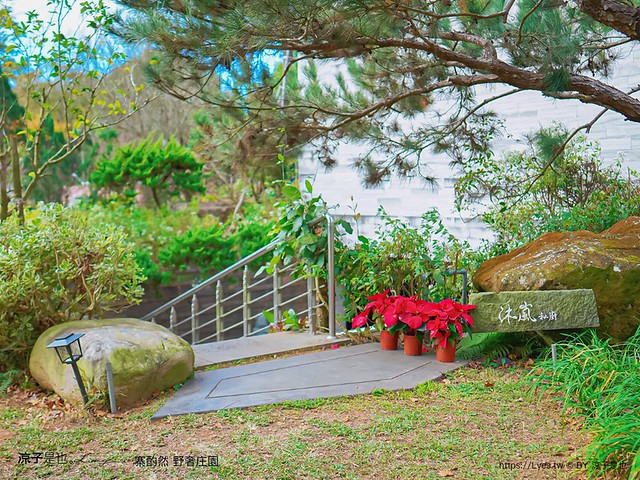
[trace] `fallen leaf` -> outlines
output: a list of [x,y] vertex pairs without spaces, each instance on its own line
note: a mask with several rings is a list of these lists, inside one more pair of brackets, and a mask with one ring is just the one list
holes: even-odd
[[492,382],[486,382],[485,385],[486,388],[490,388],[494,387],[495,384]]
[[438,476],[443,477],[454,477],[454,473],[451,471],[438,471],[437,474]]

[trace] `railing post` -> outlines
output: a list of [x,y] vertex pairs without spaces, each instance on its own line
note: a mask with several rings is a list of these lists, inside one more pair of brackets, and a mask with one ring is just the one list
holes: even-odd
[[273,274],[273,312],[274,324],[280,321],[279,309],[280,307],[280,285],[279,272],[278,265],[274,265]]
[[198,300],[196,294],[193,294],[192,298],[191,307],[191,318],[192,340],[192,345],[198,344],[199,338],[198,326],[199,322],[198,309]]
[[249,266],[245,266],[243,273],[243,325],[243,336],[246,337],[250,334],[249,328],[250,310],[250,296],[248,276],[249,276],[248,267]]
[[457,270],[448,270],[446,273],[451,276],[459,274],[462,275],[463,286],[462,289],[462,296],[461,300],[462,304],[468,304],[468,271],[465,269],[459,269]]
[[316,326],[313,314],[313,311],[315,307],[314,303],[314,279],[311,275],[307,279],[307,295],[308,311],[309,333],[314,334],[316,333]]
[[172,306],[170,311],[169,322],[169,329],[172,333],[176,333],[175,330],[176,325],[177,321],[177,313],[175,307]]
[[336,338],[336,313],[335,308],[336,296],[335,273],[335,225],[333,216],[327,212],[326,217],[328,225],[328,244],[327,277],[328,303],[328,319],[329,335],[327,338],[331,339]]
[[216,301],[216,340],[219,341],[223,340],[224,336],[222,331],[223,329],[223,321],[222,314],[223,316],[222,295],[222,289],[221,282],[217,280],[216,287],[215,295]]

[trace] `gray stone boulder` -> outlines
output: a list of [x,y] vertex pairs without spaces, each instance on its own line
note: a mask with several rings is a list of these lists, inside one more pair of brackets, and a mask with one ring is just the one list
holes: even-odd
[[477,306],[470,313],[474,321],[473,332],[516,332],[562,330],[582,328],[592,328],[599,327],[599,322],[595,297],[592,290],[582,289],[578,290],[528,291],[486,292],[474,293],[470,295],[469,303]]
[[77,363],[89,395],[96,394],[108,394],[106,371],[106,359],[112,363],[117,406],[130,406],[150,396],[155,392],[171,387],[184,381],[193,374],[194,354],[190,344],[163,327],[149,322],[128,318],[123,319],[87,320],[63,323],[50,328],[39,337],[31,353],[29,367],[31,375],[45,389],[53,390],[64,399],[76,403],[82,401],[71,366],[62,364],[53,349],[46,349],[47,345],[57,338],[72,333],[85,333],[81,340],[83,356]]
[[630,217],[599,234],[585,231],[545,234],[532,242],[507,254],[493,258],[481,264],[473,278],[474,285],[479,292],[496,292],[530,290],[558,290],[591,289],[595,294],[600,322],[599,334],[622,342],[638,329],[638,317],[640,313],[640,217]]

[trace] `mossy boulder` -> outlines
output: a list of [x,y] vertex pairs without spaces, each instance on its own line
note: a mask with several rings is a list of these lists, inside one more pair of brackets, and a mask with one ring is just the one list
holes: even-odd
[[184,381],[193,374],[194,354],[190,345],[164,327],[140,320],[127,318],[122,319],[88,320],[63,323],[50,328],[39,337],[31,353],[29,364],[30,374],[44,388],[54,391],[67,401],[81,402],[81,396],[71,367],[60,362],[54,350],[45,348],[51,341],[71,333],[85,333],[81,340],[83,356],[77,363],[89,394],[108,394],[106,371],[107,358],[112,364],[117,406],[130,406],[150,396],[155,392],[171,387]]
[[599,334],[622,342],[635,332],[639,325],[640,307],[640,217],[629,217],[599,234],[586,231],[544,234],[534,241],[507,254],[488,260],[481,265],[473,278],[474,287],[479,291],[490,292],[533,290],[553,290],[592,289],[595,294],[600,322]]

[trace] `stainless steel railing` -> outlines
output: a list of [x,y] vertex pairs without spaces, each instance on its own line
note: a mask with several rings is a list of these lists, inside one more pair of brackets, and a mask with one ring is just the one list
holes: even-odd
[[[308,330],[312,335],[322,330],[317,324],[313,311],[324,306],[328,311],[328,336],[333,339],[336,334],[335,285],[335,226],[333,217],[329,214],[312,221],[309,225],[316,225],[326,220],[328,230],[327,279],[301,278],[293,278],[291,274],[296,264],[280,268],[276,266],[271,274],[252,275],[248,265],[272,252],[278,246],[275,241],[242,259],[188,290],[146,315],[141,319],[165,325],[173,332],[194,344],[223,340],[226,334],[235,329],[234,336],[246,337],[265,333],[269,328],[268,324],[260,326],[255,325],[264,311],[273,312],[273,318],[277,321],[286,307],[294,307],[295,314],[300,318],[307,317]],[[222,282],[233,279],[241,273],[241,288],[225,296]],[[328,294],[326,302],[316,303],[317,291],[326,286]]]

